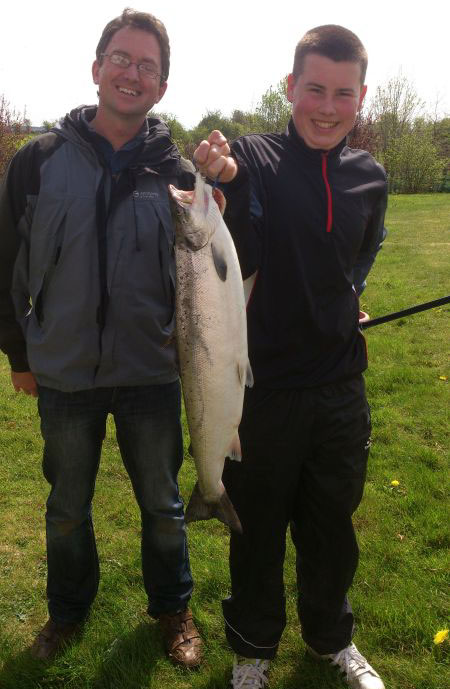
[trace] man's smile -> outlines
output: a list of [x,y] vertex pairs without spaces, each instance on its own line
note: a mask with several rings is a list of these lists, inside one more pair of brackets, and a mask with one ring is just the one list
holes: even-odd
[[321,129],[331,129],[337,126],[339,122],[334,122],[315,120],[313,119],[312,121],[314,125]]
[[128,88],[121,86],[117,86],[118,91],[123,94],[136,97],[140,95],[141,92],[133,89]]

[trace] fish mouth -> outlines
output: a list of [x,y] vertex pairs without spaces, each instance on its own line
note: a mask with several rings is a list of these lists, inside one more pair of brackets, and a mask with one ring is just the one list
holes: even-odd
[[209,242],[207,237],[203,241],[199,241],[199,236],[203,236],[197,230],[192,218],[191,213],[193,207],[195,194],[194,190],[181,190],[170,184],[168,185],[172,215],[175,225],[176,244],[180,247],[185,247],[190,251],[196,251],[203,248]]
[[223,200],[221,204],[214,198],[212,189],[201,174],[197,171],[195,190],[180,190],[172,185],[168,186],[173,213],[176,223],[180,231],[176,233],[179,238],[178,246],[186,244],[191,251],[197,251],[205,247],[214,233],[220,218],[220,205],[224,206],[225,199],[219,190],[219,194]]
[[179,205],[184,208],[188,208],[192,205],[194,198],[195,191],[193,190],[189,191],[177,189],[176,187],[171,184],[169,186],[169,191],[174,201]]
[[[177,189],[177,188],[170,184],[169,187],[169,191],[173,200],[181,207],[186,209],[191,207],[194,202],[195,196],[195,190],[189,191]],[[226,206],[226,200],[222,191],[217,188],[212,188],[212,196],[219,208],[221,215],[223,216]]]

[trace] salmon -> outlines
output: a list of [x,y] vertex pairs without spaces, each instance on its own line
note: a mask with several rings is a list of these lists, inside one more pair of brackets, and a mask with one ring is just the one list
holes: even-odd
[[248,358],[247,341],[246,308],[242,276],[234,244],[222,216],[225,200],[221,191],[212,189],[198,172],[194,191],[181,191],[170,185],[175,226],[176,290],[176,336],[185,409],[198,480],[186,510],[186,522],[217,518],[238,532],[243,532],[239,518],[226,492],[222,479],[225,457],[240,461],[241,451],[238,428],[241,419],[245,386],[254,384]]

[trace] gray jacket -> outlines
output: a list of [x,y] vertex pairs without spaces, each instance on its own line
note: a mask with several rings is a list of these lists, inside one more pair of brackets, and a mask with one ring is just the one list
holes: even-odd
[[173,338],[174,319],[175,266],[173,251],[174,235],[167,189],[169,183],[191,189],[194,182],[192,165],[181,158],[164,123],[148,119],[149,131],[127,168],[114,176],[90,138],[77,109],[67,116],[61,127],[32,141],[17,153],[12,162],[2,189],[0,200],[0,345],[8,356],[13,370],[32,370],[39,384],[65,391],[102,387],[154,384],[174,381],[178,376]]

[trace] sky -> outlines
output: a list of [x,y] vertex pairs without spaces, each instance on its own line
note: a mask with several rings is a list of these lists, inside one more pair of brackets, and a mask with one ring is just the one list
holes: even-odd
[[368,101],[378,86],[401,73],[413,83],[420,97],[426,101],[430,113],[437,111],[439,116],[450,115],[450,92],[448,30],[444,0],[430,0],[419,5],[401,0],[298,2],[294,0],[275,0],[271,2],[248,0],[227,0],[219,4],[202,0],[158,0],[144,3],[140,0],[89,0],[48,0],[12,2],[3,0],[0,18],[0,91],[15,110],[26,114],[33,125],[58,119],[77,105],[96,103],[96,90],[91,78],[91,67],[98,41],[105,25],[128,5],[138,10],[151,12],[165,23],[171,43],[171,67],[167,91],[157,109],[172,114],[187,128],[194,127],[208,111],[219,110],[228,117],[234,109],[253,110],[264,92],[290,72],[296,43],[308,29],[323,24],[340,24],[354,31],[364,43],[370,57],[367,75]]

